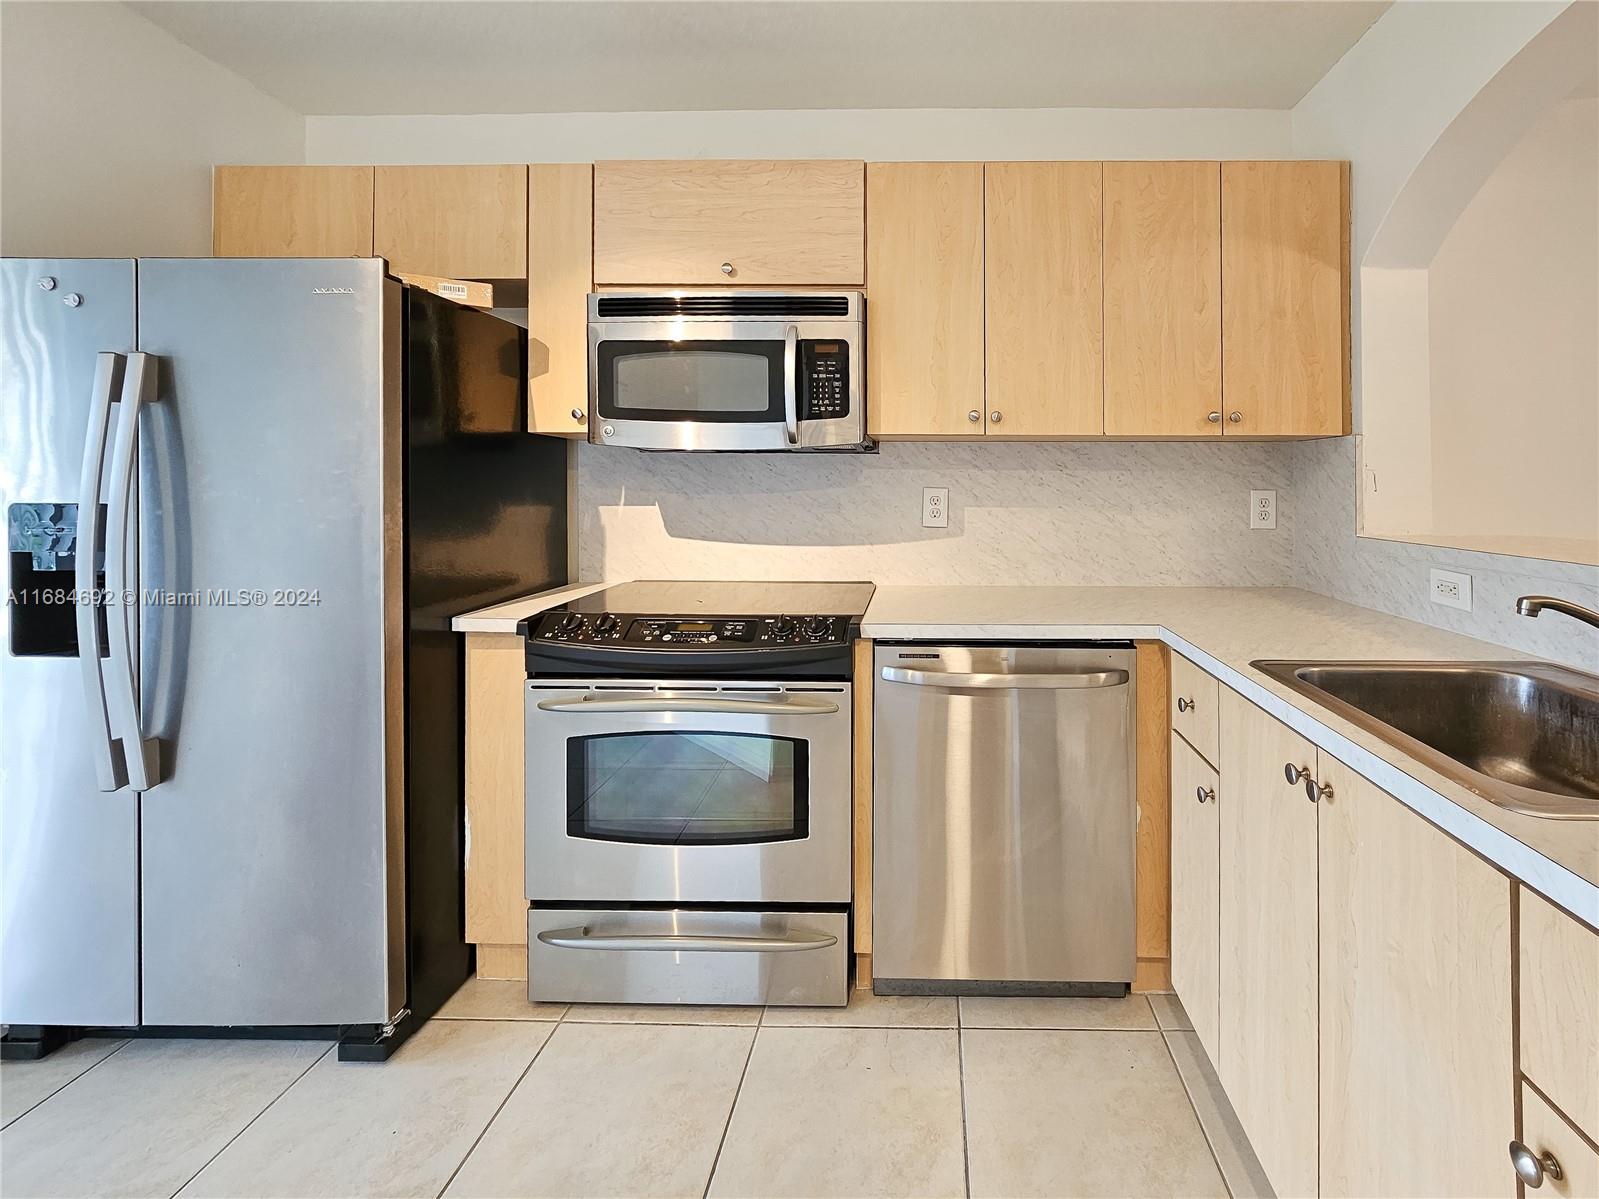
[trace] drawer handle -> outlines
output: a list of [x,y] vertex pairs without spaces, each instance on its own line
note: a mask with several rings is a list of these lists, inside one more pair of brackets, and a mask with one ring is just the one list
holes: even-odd
[[1130,677],[1126,670],[1114,669],[1078,672],[1027,674],[989,673],[963,673],[921,670],[884,666],[881,671],[881,678],[888,682],[956,689],[1087,689],[1117,687],[1127,684]]
[[1284,767],[1284,775],[1289,785],[1296,785],[1303,781],[1311,779],[1308,766],[1296,765],[1289,761]]
[[1177,706],[1179,713],[1185,713],[1194,709],[1196,705],[1193,699],[1178,697],[1177,702]]
[[1509,1144],[1509,1154],[1516,1173],[1522,1182],[1530,1188],[1540,1188],[1546,1176],[1556,1182],[1564,1178],[1563,1168],[1553,1154],[1546,1151],[1540,1158],[1526,1144],[1513,1139]]
[[1214,801],[1215,797],[1214,789],[1205,787],[1202,785],[1196,788],[1196,795],[1198,802],[1202,804],[1208,801]]
[[837,944],[838,937],[828,934],[798,935],[786,937],[699,936],[682,934],[594,934],[585,926],[539,932],[536,936],[540,942],[554,947],[590,950],[637,951],[774,952],[795,952],[827,948]]

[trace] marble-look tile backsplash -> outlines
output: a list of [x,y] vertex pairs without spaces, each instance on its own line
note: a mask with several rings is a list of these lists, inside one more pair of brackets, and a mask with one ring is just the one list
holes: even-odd
[[[715,455],[655,454],[583,444],[579,448],[580,578],[870,579],[880,584],[1282,585],[1292,583],[1294,509],[1289,473],[1293,447],[1281,444],[1081,443],[885,443],[877,455]],[[1277,490],[1278,526],[1273,532],[1248,530],[1248,493],[1253,487]],[[950,488],[948,529],[923,529],[919,519],[924,486]]]
[[[1515,598],[1528,593],[1549,593],[1599,609],[1599,571],[1596,567],[1356,537],[1355,440],[1347,438],[1295,444],[1291,467],[1299,516],[1295,522],[1292,575],[1294,584],[1337,598],[1599,672],[1599,630],[1550,612],[1532,620],[1514,614]],[[1467,612],[1431,604],[1428,594],[1431,567],[1467,572],[1473,579],[1473,611]]]

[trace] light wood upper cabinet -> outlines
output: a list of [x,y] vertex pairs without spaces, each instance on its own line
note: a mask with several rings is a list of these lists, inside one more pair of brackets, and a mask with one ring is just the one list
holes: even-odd
[[1102,377],[1103,316],[1101,190],[1102,163],[1096,162],[998,162],[985,165],[984,252],[986,332],[986,419],[988,435],[1033,438],[1097,436],[1104,432]]
[[527,278],[528,174],[527,166],[407,166],[375,168],[374,186],[374,241],[376,254],[389,260],[390,270],[471,279],[523,279]]
[[1219,806],[1225,800],[1217,773],[1175,732],[1171,736],[1171,980],[1198,1037],[1213,1063],[1219,1059]]
[[1599,935],[1524,887],[1519,902],[1520,1064],[1521,1072],[1590,1137],[1599,1142]]
[[1104,426],[1108,436],[1192,438],[1223,434],[1221,359],[1222,350],[1221,189],[1219,162],[1108,162],[1104,164]]
[[373,167],[270,166],[216,166],[213,172],[213,209],[212,254],[221,257],[367,257],[373,254]]
[[594,280],[602,285],[860,286],[864,281],[864,165],[858,160],[687,160],[596,163],[594,175]]
[[1515,1178],[1505,1151],[1515,1129],[1511,988],[1511,881],[1323,750],[1316,771],[1323,795],[1314,808],[1319,824],[1320,1020],[1320,1193],[1331,1196],[1515,1195]]
[[1348,163],[1327,161],[1275,162],[1238,161],[1221,165],[1222,329],[1223,392],[1227,433],[1248,436],[1323,436],[1347,433],[1349,368]]
[[1219,1077],[1274,1189],[1279,1195],[1314,1196],[1318,1186],[1318,996],[1317,805],[1308,801],[1302,785],[1287,783],[1283,767],[1289,763],[1316,771],[1316,750],[1309,742],[1225,686],[1221,689],[1219,778],[1225,791],[1219,810]]
[[529,431],[579,437],[587,432],[587,298],[592,289],[591,271],[593,194],[590,164],[535,164],[529,168],[528,201],[528,295]]
[[867,166],[868,344],[868,427],[872,436],[963,437],[982,431],[984,418],[983,167],[981,163],[874,163]]

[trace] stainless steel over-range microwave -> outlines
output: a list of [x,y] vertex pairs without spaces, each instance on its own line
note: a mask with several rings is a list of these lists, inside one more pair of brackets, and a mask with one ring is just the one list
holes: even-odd
[[864,409],[864,300],[861,292],[790,292],[751,289],[709,292],[662,290],[590,294],[588,312],[589,439],[592,443],[648,450],[719,451],[857,450],[869,448]]

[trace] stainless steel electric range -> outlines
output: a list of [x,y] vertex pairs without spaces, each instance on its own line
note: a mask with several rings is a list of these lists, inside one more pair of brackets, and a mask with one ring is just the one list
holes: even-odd
[[851,864],[852,644],[874,587],[866,583],[637,582],[604,589],[526,620],[526,880],[529,911],[529,994],[535,1001],[842,1005],[846,1001]]

